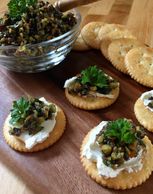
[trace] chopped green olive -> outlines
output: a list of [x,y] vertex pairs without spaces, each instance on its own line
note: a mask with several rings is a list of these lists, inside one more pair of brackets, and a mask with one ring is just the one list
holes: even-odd
[[101,146],[101,148],[102,152],[106,155],[110,155],[112,151],[112,147],[109,145],[105,144]]
[[100,136],[99,136],[97,140],[100,145],[103,141],[104,139],[104,136],[102,135]]

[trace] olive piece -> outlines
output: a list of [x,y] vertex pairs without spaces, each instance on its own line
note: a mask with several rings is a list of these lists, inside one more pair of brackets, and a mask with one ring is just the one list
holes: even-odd
[[102,135],[100,136],[99,136],[97,140],[99,144],[103,142],[104,138],[104,136]]
[[109,145],[105,144],[101,146],[101,151],[106,155],[110,155],[112,151],[112,147]]
[[111,156],[112,160],[118,160],[123,158],[124,154],[123,152],[117,152],[119,153],[115,152],[112,152]]

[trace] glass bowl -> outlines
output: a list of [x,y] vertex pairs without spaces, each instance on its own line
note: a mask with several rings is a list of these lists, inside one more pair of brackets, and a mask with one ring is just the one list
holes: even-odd
[[20,53],[18,50],[19,46],[0,46],[0,65],[4,67],[9,70],[17,72],[32,73],[38,72],[45,71],[53,67],[58,64],[65,59],[66,55],[71,51],[73,44],[77,37],[79,33],[80,28],[81,16],[77,9],[70,10],[70,12],[73,13],[76,18],[77,22],[75,26],[71,30],[64,34],[50,40],[35,44],[32,44],[26,45],[24,49],[20,50]]

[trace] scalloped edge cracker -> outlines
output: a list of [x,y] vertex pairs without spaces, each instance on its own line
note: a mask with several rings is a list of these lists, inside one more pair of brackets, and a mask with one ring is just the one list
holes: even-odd
[[128,72],[131,77],[136,81],[141,84],[145,86],[151,87],[152,89],[153,85],[153,48],[149,48],[144,46],[145,47],[141,47],[135,48],[130,50],[125,57],[125,64]]

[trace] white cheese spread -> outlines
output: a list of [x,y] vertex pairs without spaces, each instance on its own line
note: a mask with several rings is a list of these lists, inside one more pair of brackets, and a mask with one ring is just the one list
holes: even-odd
[[[53,130],[56,123],[56,114],[57,113],[55,113],[52,119],[49,119],[43,122],[41,125],[43,128],[44,129],[40,131],[34,135],[29,135],[27,131],[22,133],[21,135],[17,137],[16,135],[16,137],[25,143],[25,147],[28,149],[30,149],[34,146],[39,143],[41,143],[45,140],[46,140],[49,135]],[[13,124],[13,126],[9,123],[11,116],[12,115],[9,115],[7,120],[6,123],[9,127],[22,127],[20,126],[14,126]],[[40,100],[46,104],[50,104],[46,99],[42,97],[42,98],[38,99]],[[56,112],[57,112],[57,106],[56,108]]]
[[148,99],[151,97],[153,97],[153,90],[146,92],[142,94],[140,98],[143,102],[144,106],[149,109],[149,110],[153,112],[153,108],[149,107],[148,104],[152,101]]
[[141,160],[142,154],[142,150],[140,150],[138,155],[135,157],[127,161],[122,165],[116,169],[114,169],[105,165],[102,158],[102,151],[101,153],[98,143],[94,140],[96,140],[96,135],[99,134],[99,133],[107,123],[107,121],[103,121],[91,131],[88,141],[84,147],[82,154],[82,156],[86,157],[89,160],[93,162],[96,162],[98,173],[100,175],[105,177],[106,178],[112,178],[117,176],[121,171],[125,170],[130,173],[135,171],[136,172],[142,169],[143,164],[142,164]]
[[72,82],[73,83],[77,78],[77,76],[75,76],[71,78],[66,80],[64,86],[64,88],[68,88]]

